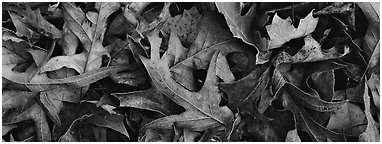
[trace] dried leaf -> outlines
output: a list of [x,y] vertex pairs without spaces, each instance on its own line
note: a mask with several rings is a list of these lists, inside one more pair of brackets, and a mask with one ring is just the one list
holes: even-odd
[[61,40],[61,44],[63,51],[63,52],[66,56],[70,56],[75,54],[76,51],[78,46],[79,46],[79,40],[75,34],[69,28],[66,24],[67,23],[64,23],[63,28],[63,38]]
[[53,24],[49,23],[41,14],[39,9],[35,11],[34,11],[28,6],[24,12],[25,13],[22,13],[23,18],[22,20],[28,27],[29,28],[33,30],[48,37],[52,37],[53,39],[57,39],[62,37],[61,32],[60,30],[56,28]]
[[49,127],[48,126],[48,122],[46,117],[41,106],[37,103],[34,103],[34,104],[24,111],[13,116],[8,116],[3,119],[3,124],[12,124],[20,122],[25,120],[29,120],[29,119],[33,120],[36,128],[37,138],[38,141],[50,141],[51,139],[51,132]]
[[81,141],[80,135],[78,131],[75,130],[78,125],[80,125],[81,122],[85,119],[91,116],[92,115],[83,115],[83,116],[79,118],[74,120],[67,131],[66,130],[65,134],[60,137],[58,141],[63,142],[77,142]]
[[232,112],[226,107],[221,107],[218,105],[220,101],[220,96],[218,93],[218,89],[215,85],[217,81],[215,74],[216,72],[216,66],[215,66],[218,53],[217,51],[212,59],[207,73],[207,77],[203,87],[199,92],[192,92],[184,88],[173,79],[172,79],[169,67],[170,60],[166,52],[162,58],[159,57],[159,45],[155,43],[152,40],[156,40],[160,39],[155,32],[150,41],[152,45],[151,50],[151,59],[140,57],[152,78],[153,82],[160,92],[164,93],[169,98],[186,109],[186,111],[179,115],[173,115],[155,120],[146,125],[141,129],[154,128],[158,128],[171,129],[174,122],[176,122],[177,126],[189,128],[192,130],[200,131],[219,126],[228,124],[233,118]]
[[[306,111],[303,107],[307,103],[300,103],[302,102],[295,99],[303,95],[296,96],[295,93],[300,93],[302,92],[291,91],[290,87],[291,88],[293,89],[292,85],[287,83],[287,84],[283,85],[288,87],[290,88],[286,90],[286,89],[279,91],[276,95],[281,98],[284,107],[292,111],[296,119],[296,128],[308,132],[311,136],[313,141],[322,141],[327,139],[328,138],[334,141],[344,141],[345,139],[344,137],[339,134],[329,130],[324,127],[316,122],[312,118]],[[333,111],[336,107],[340,106],[345,102],[340,102],[342,103],[333,104],[329,104],[333,106],[325,107],[323,107],[319,106],[318,109],[321,109],[325,111],[329,110]]]
[[19,108],[22,110],[23,110],[26,104],[37,95],[39,94],[35,92],[19,91],[3,91],[2,96],[2,108],[3,112],[5,112],[9,109],[15,108]]
[[286,42],[290,41],[290,40],[302,37],[308,35],[314,31],[318,23],[319,18],[314,18],[312,14],[313,10],[312,12],[308,14],[305,18],[300,20],[298,28],[296,28],[292,25],[292,21],[289,16],[286,20],[280,18],[276,13],[274,17],[273,16],[272,24],[267,26],[266,27],[268,33],[270,37],[269,46],[268,45],[268,50],[280,47],[281,46]]
[[33,31],[27,28],[27,26],[23,23],[21,19],[22,19],[22,17],[13,12],[9,11],[8,12],[16,29],[16,35],[20,37],[25,36],[29,39],[31,39],[33,36]]
[[223,14],[224,15],[231,32],[233,33],[233,36],[241,39],[245,42],[251,45],[256,47],[260,40],[260,35],[258,32],[254,32],[254,23],[256,19],[256,4],[252,4],[248,11],[245,15],[241,15],[242,8],[241,7],[241,3],[237,2],[217,2],[215,4],[219,12]]
[[124,116],[112,114],[112,115],[105,113],[100,113],[93,115],[86,119],[86,121],[101,127],[109,128],[118,132],[130,138],[130,137],[124,125]]
[[75,69],[77,72],[81,74],[84,73],[84,70],[86,62],[86,54],[84,53],[80,53],[82,54],[77,54],[66,56],[57,56],[49,59],[41,68],[40,73],[43,73],[49,71],[54,71],[60,69],[64,67]]
[[[320,61],[339,58],[344,56],[349,53],[350,53],[350,49],[346,45],[342,47],[338,47],[336,46],[330,49],[326,50],[325,51],[321,49],[321,45],[309,35],[304,38],[305,45],[304,45],[296,54],[292,56],[285,52],[280,53],[276,58],[275,63],[276,65],[282,63],[296,63],[309,62]],[[342,49],[343,47],[343,53],[342,53],[337,52],[341,50],[338,49]]]
[[[201,13],[199,13],[196,7],[192,7],[192,8],[188,10],[184,10],[183,14],[172,17],[167,19],[162,28],[162,32],[163,32],[168,35],[172,33],[174,33],[178,35],[182,44],[187,46],[192,44],[195,40],[198,34],[198,33],[203,16]],[[168,41],[171,42],[171,40]]]
[[358,136],[360,134],[366,129],[366,126],[362,126],[361,124],[363,124],[366,120],[365,114],[364,113],[360,108],[360,107],[354,104],[350,103],[346,103],[334,111],[331,115],[328,125],[325,127],[329,129],[340,133],[343,132],[348,135]]
[[380,108],[380,81],[379,83],[380,78],[379,74],[372,73],[371,77],[370,78],[367,82],[367,84],[372,93],[371,94],[375,105],[379,110]]
[[168,99],[160,93],[156,87],[155,86],[145,91],[140,91],[125,93],[113,93],[112,95],[116,97],[120,100],[120,107],[131,107],[148,110],[160,113],[164,116],[167,116],[172,114],[173,105],[171,104],[170,103],[169,99]]
[[379,124],[375,121],[374,120],[371,114],[371,103],[370,98],[368,92],[368,88],[365,79],[365,86],[364,93],[363,97],[365,106],[365,114],[368,122],[366,130],[359,136],[359,140],[357,141],[364,142],[379,142],[380,140],[380,135]]
[[315,73],[311,75],[312,85],[310,85],[317,93],[320,97],[322,99],[326,101],[332,101],[334,96],[334,91],[335,79],[334,70],[329,70],[331,71]]
[[236,2],[216,2],[215,4],[219,12],[223,14],[226,20],[231,32],[233,33],[233,36],[243,40],[246,43],[255,47],[258,52],[256,56],[256,64],[263,64],[269,60],[270,54],[267,50],[266,44],[267,40],[265,38],[261,38],[259,31],[255,28],[259,27],[263,27],[268,20],[269,16],[265,15],[260,16],[256,15],[256,8],[257,4],[253,3],[252,4],[247,12],[243,15],[241,14],[242,8],[242,3]]
[[[228,107],[233,110],[237,110],[237,109],[241,112],[248,112],[253,116],[258,119],[270,119],[261,114],[267,109],[265,108],[259,111],[257,102],[261,99],[262,101],[266,97],[271,97],[270,91],[267,88],[270,77],[269,78],[270,70],[264,65],[254,70],[250,74],[243,78],[237,81],[229,83],[222,83],[218,84],[219,88],[227,94],[228,98]],[[269,106],[270,101],[266,102]]]
[[356,4],[361,8],[365,15],[367,20],[372,23],[377,22],[379,23],[380,17],[380,4],[377,2],[357,2]]
[[360,7],[365,15],[366,18],[369,23],[369,25],[366,33],[364,38],[363,47],[364,52],[365,50],[366,60],[367,60],[370,58],[374,50],[377,46],[377,43],[379,43],[380,37],[380,4],[376,2],[357,2],[356,4]]
[[[98,3],[101,5],[96,13],[89,12],[85,15],[80,8],[76,7],[70,3],[62,3],[63,10],[63,16],[66,24],[73,33],[78,37],[89,54],[87,60],[86,64],[85,71],[93,70],[101,67],[102,57],[104,55],[109,55],[106,49],[102,45],[102,43],[106,29],[106,25],[107,19],[113,12],[117,11],[119,7],[119,3]],[[93,21],[97,23],[90,23],[86,21]],[[93,16],[87,16],[91,14]]]
[[43,91],[56,88],[61,84],[65,84],[71,87],[78,87],[76,88],[87,86],[95,82],[112,74],[125,70],[129,69],[129,66],[112,66],[108,67],[105,67],[87,72],[80,75],[73,76],[65,78],[59,79],[51,79],[47,77],[45,73],[34,76],[30,81],[31,82],[26,82],[19,79],[15,78],[18,74],[5,74],[3,75],[7,75],[3,77],[9,77],[9,81],[10,80],[17,83],[26,85],[29,88],[33,91]]
[[44,107],[45,107],[48,112],[49,115],[54,122],[59,126],[61,126],[61,121],[59,115],[59,114],[63,107],[63,102],[70,102],[75,103],[79,102],[80,98],[80,91],[72,90],[68,87],[62,86],[60,87],[52,90],[42,91],[40,94],[40,101]]
[[299,136],[298,137],[297,129],[293,129],[295,130],[292,130],[287,133],[287,138],[286,136],[285,142],[301,142],[301,140]]
[[[175,61],[170,64],[170,70],[173,74],[174,79],[188,89],[192,91],[198,90],[194,84],[193,74],[193,70],[200,69],[206,70],[208,68],[209,62],[213,54],[216,50],[220,50],[223,57],[232,52],[247,52],[245,49],[246,45],[237,40],[233,39],[231,34],[226,30],[222,26],[219,21],[213,18],[219,16],[215,13],[207,12],[203,18],[201,22],[199,31],[195,41],[194,42],[187,51],[181,44],[179,39],[173,31],[170,36],[169,47],[168,53],[174,55],[169,57]],[[217,67],[221,67],[220,65]]]
[[110,78],[115,82],[121,84],[125,84],[137,87],[141,86],[147,83],[147,75],[143,70],[141,66],[136,63],[137,62],[132,59],[134,57],[133,53],[128,49],[130,47],[125,47],[129,44],[127,42],[123,41],[120,39],[116,39],[113,43],[107,46],[106,49],[112,49],[111,53],[112,57],[110,64],[110,66],[121,65],[130,65],[130,70],[126,71],[125,71],[111,75]]
[[17,128],[17,125],[10,124],[8,125],[3,125],[2,128],[2,136],[6,135],[8,132],[15,128]]

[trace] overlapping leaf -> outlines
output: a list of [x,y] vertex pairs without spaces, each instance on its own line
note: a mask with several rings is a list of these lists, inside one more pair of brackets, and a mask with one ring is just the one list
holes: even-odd
[[63,11],[63,16],[66,24],[73,33],[79,38],[82,43],[88,54],[85,71],[95,70],[101,66],[102,58],[101,60],[102,55],[108,55],[107,51],[102,45],[102,43],[106,29],[107,19],[109,16],[119,8],[119,3],[97,3],[96,9],[99,11],[95,12],[87,12],[86,14],[79,8],[70,3],[62,3]]
[[320,61],[338,58],[342,57],[350,52],[350,50],[347,46],[343,46],[343,53],[339,53],[338,51],[340,51],[341,47],[336,46],[332,48],[327,50],[324,52],[321,48],[320,44],[310,36],[309,35],[304,38],[305,45],[304,43],[304,45],[296,54],[292,56],[285,52],[280,53],[276,58],[275,63],[276,65],[280,63],[296,63],[309,62]]
[[[259,67],[245,77],[237,81],[229,83],[223,83],[218,85],[228,96],[228,105],[230,109],[234,110],[238,109],[241,112],[248,112],[256,118],[261,119],[269,119],[262,115],[262,114],[267,108],[270,104],[272,98],[268,87],[270,77],[270,70],[263,65]],[[263,102],[266,107],[259,107]],[[258,106],[257,101],[261,101]]]
[[215,73],[216,73],[216,61],[218,53],[217,51],[212,59],[207,73],[207,77],[203,87],[199,92],[192,92],[184,88],[175,81],[172,77],[168,66],[171,62],[170,55],[167,51],[161,59],[159,55],[159,45],[154,42],[160,39],[155,31],[151,37],[151,55],[150,59],[141,57],[142,61],[147,69],[156,87],[169,98],[186,109],[186,111],[179,115],[173,115],[155,120],[144,127],[144,129],[149,128],[160,128],[171,129],[174,122],[181,127],[186,127],[196,131],[200,131],[219,126],[228,124],[232,120],[233,116],[232,112],[226,107],[219,107],[220,97],[216,84],[217,80]]
[[271,53],[267,51],[267,39],[260,37],[260,34],[256,27],[263,27],[267,21],[269,17],[268,15],[264,15],[260,16],[256,15],[256,8],[257,4],[255,3],[252,4],[247,12],[243,15],[241,14],[243,4],[239,2],[217,2],[215,4],[219,12],[223,14],[226,20],[231,32],[233,33],[233,36],[241,39],[248,44],[252,45],[256,48],[258,52],[256,56],[256,64],[262,64],[268,61]]
[[266,28],[269,35],[270,39],[268,47],[268,50],[280,47],[281,46],[285,43],[293,39],[303,37],[313,32],[318,24],[319,18],[314,18],[312,13],[314,12],[312,10],[311,14],[310,12],[305,18],[300,20],[298,28],[296,28],[292,25],[292,21],[289,16],[286,20],[285,20],[281,18],[276,14],[273,18],[272,23],[271,25],[267,25]]

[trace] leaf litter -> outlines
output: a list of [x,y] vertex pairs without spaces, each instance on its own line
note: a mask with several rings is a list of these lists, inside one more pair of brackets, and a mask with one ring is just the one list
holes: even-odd
[[379,3],[368,2],[298,3],[238,2],[221,3],[139,2],[79,2],[73,3],[5,2],[3,6],[2,58],[3,110],[3,141],[67,141],[76,142],[133,141],[214,142],[251,141],[280,141],[293,142],[318,141],[322,142],[339,141],[359,141],[378,142],[380,136],[379,119],[380,115],[379,62]]

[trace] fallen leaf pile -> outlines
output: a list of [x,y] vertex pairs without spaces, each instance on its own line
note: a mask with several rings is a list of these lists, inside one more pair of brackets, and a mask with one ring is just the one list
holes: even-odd
[[286,3],[208,2],[204,3],[192,2],[69,2],[47,3],[3,2],[2,7],[2,134],[3,142],[23,141],[98,142],[116,141],[141,142],[166,141],[175,142],[193,142],[278,141],[293,142],[310,141],[319,142],[346,141],[377,142],[380,138],[380,55],[380,4],[371,2],[320,2]]

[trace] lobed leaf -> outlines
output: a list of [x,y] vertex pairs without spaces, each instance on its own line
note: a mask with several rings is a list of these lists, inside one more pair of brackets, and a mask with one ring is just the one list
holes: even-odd
[[320,18],[314,18],[312,12],[313,14],[313,11],[310,13],[304,18],[300,20],[298,28],[296,28],[292,25],[292,21],[289,16],[286,20],[280,18],[276,13],[274,17],[273,16],[272,24],[266,26],[267,31],[270,38],[269,44],[268,46],[268,50],[281,47],[284,43],[289,41],[293,39],[299,38],[308,35],[314,31],[318,23],[319,19]]

